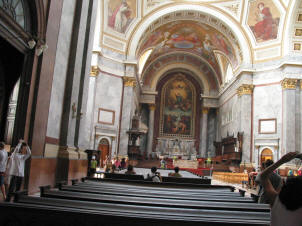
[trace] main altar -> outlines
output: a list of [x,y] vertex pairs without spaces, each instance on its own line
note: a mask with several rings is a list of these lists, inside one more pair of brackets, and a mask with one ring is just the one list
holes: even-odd
[[164,157],[181,159],[186,160],[196,160],[197,154],[195,146],[195,140],[181,139],[162,138],[158,138],[157,140],[156,153],[158,157],[160,156]]

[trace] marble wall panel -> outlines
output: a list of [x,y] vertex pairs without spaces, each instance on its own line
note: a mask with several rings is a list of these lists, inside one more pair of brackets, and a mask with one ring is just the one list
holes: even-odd
[[[117,77],[104,73],[100,73],[96,79],[95,90],[94,102],[93,117],[93,124],[92,128],[93,130],[91,134],[91,145],[94,145],[95,140],[94,133],[95,135],[94,127],[99,125],[98,120],[98,116],[99,108],[110,110],[115,112],[115,116],[114,125],[106,125],[106,127],[111,128],[116,137],[118,137],[118,130],[119,126],[121,105],[122,91],[123,82],[121,77]],[[116,145],[112,147],[112,152],[116,154]]]
[[47,130],[47,137],[59,138],[60,133],[61,117],[63,107],[62,104],[64,100],[64,93],[67,68],[68,64],[70,44],[72,31],[73,18],[75,7],[75,1],[71,0],[66,0],[63,4],[59,35],[58,40],[56,57],[53,80],[51,97],[50,104],[48,121]]

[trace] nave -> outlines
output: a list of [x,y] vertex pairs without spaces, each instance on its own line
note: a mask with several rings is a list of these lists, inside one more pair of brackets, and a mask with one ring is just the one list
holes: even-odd
[[80,182],[74,180],[72,185],[68,185],[60,184],[58,189],[51,188],[48,186],[41,187],[41,191],[39,196],[28,196],[25,192],[21,192],[15,195],[14,203],[1,203],[0,207],[4,217],[3,221],[5,226],[14,223],[14,225],[106,225],[191,225],[197,224],[203,225],[269,225],[270,211],[269,206],[265,204],[257,204],[250,198],[241,196],[239,192],[235,191],[232,186],[199,185],[170,183],[161,183],[134,181],[122,179],[84,179]]

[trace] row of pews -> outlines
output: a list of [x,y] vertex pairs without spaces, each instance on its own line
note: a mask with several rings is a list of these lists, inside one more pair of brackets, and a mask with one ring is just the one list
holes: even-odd
[[1,219],[1,225],[7,226],[12,225],[22,226],[25,225],[57,225],[100,225],[104,226],[127,225],[139,226],[164,225],[172,226],[179,225],[184,226],[197,225],[269,225],[270,221],[270,210],[268,205],[255,203],[251,198],[241,196],[239,192],[234,192],[234,188],[230,186],[218,186],[206,184],[162,183],[147,182],[147,181],[126,180],[107,178],[108,179],[88,180],[84,180],[80,182],[73,181],[73,185],[59,184],[59,189],[51,189],[50,186],[41,187],[40,197],[29,196],[23,192],[16,193],[14,203],[0,203]]

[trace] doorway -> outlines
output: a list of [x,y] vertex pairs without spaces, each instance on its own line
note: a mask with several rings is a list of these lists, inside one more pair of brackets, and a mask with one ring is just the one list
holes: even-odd
[[[13,108],[10,102],[12,94],[16,87],[17,81],[20,81],[21,76],[24,62],[24,55],[16,49],[7,41],[4,38],[0,37],[0,52],[4,53],[6,54],[1,54],[0,59],[0,140],[4,140],[8,144],[12,143],[13,126],[8,126],[8,122],[12,114],[14,115],[16,111],[17,100],[18,94],[15,94],[15,100]],[[23,138],[21,135],[19,138]]]
[[100,167],[103,168],[105,164],[104,164],[109,154],[109,143],[107,139],[104,138],[100,140],[98,149],[101,153],[100,154],[100,160],[99,158],[100,163]]
[[260,164],[261,164],[268,160],[273,160],[273,153],[269,148],[265,148],[262,152],[261,155],[261,159]]

